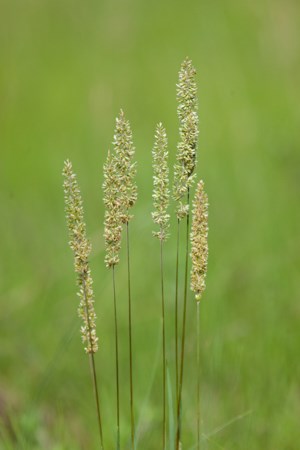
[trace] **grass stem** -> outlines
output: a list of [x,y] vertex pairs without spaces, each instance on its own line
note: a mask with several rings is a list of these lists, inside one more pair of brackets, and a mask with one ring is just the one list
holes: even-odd
[[[187,299],[188,277],[188,268],[189,246],[189,229],[190,215],[188,210],[186,221],[186,243],[185,266],[184,291],[183,313],[182,324],[181,350],[180,365],[179,384],[178,393],[177,416],[177,422],[176,445],[176,450],[179,450],[180,441],[181,437],[181,414],[182,392],[183,380],[184,364],[185,342],[186,319]],[[188,188],[187,199],[187,203],[190,207],[190,193]]]
[[176,270],[175,291],[175,376],[176,398],[176,404],[178,408],[178,285],[179,263],[179,248],[180,226],[180,221],[181,220],[177,219],[177,233],[176,254]]
[[201,417],[200,404],[200,301],[197,301],[197,305],[196,322],[197,323],[196,328],[196,337],[197,341],[196,346],[196,357],[197,377],[197,450],[200,450],[200,421]]
[[[97,415],[98,426],[99,430],[100,442],[100,446],[101,450],[104,450],[103,440],[102,425],[100,407],[100,403],[99,399],[97,379],[95,363],[94,356],[94,352],[90,352],[89,355],[91,373],[94,393],[96,405]],[[85,279],[85,275],[83,272],[82,277],[82,281],[83,293],[85,301],[85,308],[87,319],[88,327],[90,338],[92,341],[90,322],[88,310],[88,306],[86,286]]]
[[89,355],[91,371],[92,378],[96,405],[98,423],[100,440],[101,446],[100,445],[101,450],[104,450],[103,439],[102,426],[100,408],[100,404],[98,390],[97,379],[96,370],[95,366],[94,353],[90,353]]
[[162,328],[162,338],[163,371],[163,446],[163,450],[167,449],[166,448],[166,348],[165,325],[165,307],[164,288],[164,284],[163,261],[163,242],[164,241],[160,240],[160,258],[161,280],[161,294]]
[[129,233],[129,225],[127,221],[126,226],[127,248],[127,258],[128,280],[128,310],[129,332],[129,348],[130,382],[130,403],[131,425],[131,438],[132,450],[136,449],[135,448],[135,432],[134,409],[134,404],[133,397],[134,399],[133,388],[133,380],[132,357],[132,323],[131,300],[131,286],[130,277],[131,279],[130,272],[130,256]]
[[114,311],[115,333],[115,344],[116,378],[116,402],[117,424],[117,450],[120,450],[120,407],[119,384],[119,359],[118,336],[118,330],[117,307],[116,299],[115,276],[115,267],[113,264],[112,268],[113,280],[113,289],[114,307]]

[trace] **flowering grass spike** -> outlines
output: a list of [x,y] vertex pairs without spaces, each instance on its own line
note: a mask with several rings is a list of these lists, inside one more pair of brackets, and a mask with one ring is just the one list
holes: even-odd
[[177,112],[179,120],[179,130],[180,140],[178,144],[177,151],[176,162],[174,168],[174,177],[173,196],[174,200],[178,202],[177,211],[177,216],[179,220],[188,215],[189,205],[183,202],[182,198],[186,195],[194,180],[195,176],[194,172],[196,163],[196,156],[198,136],[198,111],[197,98],[196,71],[190,59],[186,58],[182,64],[179,74],[179,81],[177,85],[177,99],[178,105]]
[[161,307],[162,329],[162,363],[163,373],[162,404],[163,408],[162,427],[163,436],[162,443],[163,450],[166,449],[166,366],[166,343],[165,320],[165,300],[164,293],[163,242],[168,238],[169,221],[170,217],[167,211],[169,204],[169,179],[167,141],[166,131],[160,122],[156,128],[154,148],[152,152],[153,158],[153,168],[154,172],[153,179],[154,183],[153,192],[153,201],[155,210],[152,214],[153,222],[159,226],[159,231],[152,232],[154,233],[152,234],[160,240],[160,259],[161,281]]
[[119,253],[121,246],[122,220],[121,215],[121,205],[119,196],[120,178],[117,169],[116,157],[112,156],[110,152],[108,152],[107,160],[104,165],[104,184],[103,182],[104,200],[105,208],[104,233],[106,249],[105,263],[108,268],[113,266],[119,263]]
[[77,282],[79,289],[78,295],[80,299],[78,313],[84,322],[81,328],[82,339],[87,353],[95,353],[98,349],[98,339],[96,335],[96,316],[94,308],[94,295],[92,286],[93,282],[91,276],[88,258],[91,251],[91,246],[86,237],[86,226],[84,221],[83,212],[82,200],[75,173],[73,171],[71,162],[68,159],[64,164],[63,174],[64,178],[65,209],[70,239],[69,244],[74,253],[74,263],[75,271],[78,275]]
[[129,360],[130,392],[131,437],[132,450],[135,448],[135,432],[134,409],[133,368],[132,365],[133,356],[132,339],[132,322],[131,299],[130,255],[130,245],[129,220],[133,217],[129,212],[137,200],[137,187],[135,183],[136,169],[136,164],[133,160],[135,149],[133,145],[131,128],[128,120],[126,120],[122,109],[116,120],[116,124],[114,138],[113,142],[118,188],[119,216],[121,228],[124,223],[126,230],[127,275],[128,279],[127,283],[128,291],[128,302]]
[[191,257],[192,261],[191,280],[191,289],[195,294],[197,302],[200,300],[205,289],[205,281],[207,269],[208,251],[208,200],[206,192],[204,190],[204,184],[202,180],[200,180],[197,187],[193,204],[193,217],[191,235]]
[[169,171],[167,162],[168,158],[167,144],[167,138],[166,131],[160,122],[156,129],[154,148],[152,153],[153,157],[153,168],[154,172],[153,179],[154,184],[153,195],[153,199],[155,211],[152,214],[153,222],[159,226],[159,231],[153,232],[153,235],[164,241],[168,236],[169,222],[170,216],[167,212],[169,204]]
[[117,171],[119,180],[119,196],[123,223],[128,223],[132,216],[129,215],[129,210],[135,203],[137,199],[137,187],[134,180],[136,173],[136,162],[133,162],[133,158],[135,153],[135,149],[133,145],[132,137],[132,133],[129,122],[125,117],[124,112],[121,110],[119,115],[116,120],[116,124],[113,144],[115,152]]

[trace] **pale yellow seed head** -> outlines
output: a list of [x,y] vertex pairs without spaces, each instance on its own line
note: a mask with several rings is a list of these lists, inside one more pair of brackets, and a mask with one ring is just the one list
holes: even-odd
[[132,133],[129,122],[126,118],[122,110],[116,120],[116,124],[113,145],[115,153],[116,163],[116,169],[119,182],[119,195],[120,205],[122,212],[122,221],[127,224],[132,217],[129,213],[129,211],[134,205],[137,199],[137,187],[135,182],[136,170],[136,162],[133,161],[135,150],[134,145],[133,147]]
[[107,160],[104,165],[104,179],[103,186],[105,211],[104,228],[104,234],[106,250],[105,263],[108,268],[112,267],[119,263],[119,254],[121,246],[122,220],[122,212],[120,196],[120,183],[121,181],[118,173],[116,157],[112,156],[110,152],[108,152]]
[[188,204],[183,203],[183,197],[187,194],[188,190],[194,182],[195,176],[194,172],[196,163],[196,157],[198,137],[198,125],[199,121],[198,116],[197,91],[196,78],[196,71],[190,59],[186,58],[182,64],[179,74],[179,81],[177,85],[177,98],[178,106],[177,110],[179,121],[179,133],[180,139],[177,148],[176,162],[174,166],[174,175],[173,196],[174,200],[178,202],[177,209],[177,216],[179,220],[186,216],[189,212]]
[[192,261],[191,278],[191,289],[195,294],[195,298],[199,302],[206,287],[205,282],[207,270],[208,252],[208,200],[206,192],[204,190],[204,184],[202,180],[200,180],[197,187],[193,203],[193,214],[191,234],[191,257]]
[[167,240],[168,234],[170,216],[167,212],[169,204],[169,174],[168,163],[167,138],[166,131],[160,122],[156,129],[154,147],[152,152],[153,158],[153,169],[154,173],[153,178],[153,202],[155,211],[152,214],[153,222],[159,226],[159,230],[152,233],[162,241]]
[[179,78],[177,86],[177,97],[178,107],[177,112],[180,123],[183,123],[186,118],[190,113],[190,112],[197,111],[198,107],[197,100],[196,70],[193,66],[192,62],[188,57],[182,62],[179,74]]
[[68,159],[64,164],[63,174],[64,180],[65,210],[70,239],[69,244],[74,253],[74,265],[77,276],[77,282],[79,289],[78,295],[80,299],[78,310],[78,314],[82,318],[83,322],[81,329],[82,340],[85,345],[85,349],[87,353],[95,353],[98,349],[98,339],[96,335],[96,316],[94,308],[94,295],[92,285],[93,283],[89,266],[88,258],[91,251],[91,246],[86,237],[86,226],[84,220],[82,201],[80,192],[75,173],[74,174],[71,162]]

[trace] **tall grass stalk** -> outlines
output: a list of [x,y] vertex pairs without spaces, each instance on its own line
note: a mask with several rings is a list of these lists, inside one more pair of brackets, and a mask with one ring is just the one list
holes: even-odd
[[107,160],[104,165],[104,180],[103,184],[105,211],[104,232],[106,251],[105,260],[106,266],[112,270],[113,299],[114,319],[115,346],[116,400],[116,414],[117,436],[117,450],[120,448],[120,407],[119,384],[119,357],[118,334],[117,302],[116,295],[115,267],[119,262],[119,253],[121,245],[122,221],[122,213],[118,196],[119,194],[119,184],[120,182],[117,167],[117,161],[115,155],[112,156],[110,152],[108,152]]
[[93,386],[96,405],[101,450],[104,450],[101,418],[100,405],[97,383],[97,379],[94,354],[98,349],[98,338],[96,334],[96,316],[94,306],[94,294],[92,286],[93,282],[88,260],[91,250],[91,245],[87,239],[86,234],[86,227],[84,219],[83,207],[81,195],[76,176],[73,170],[71,162],[67,160],[64,164],[63,174],[64,178],[65,208],[70,240],[69,244],[74,253],[74,267],[77,274],[77,283],[79,290],[78,294],[80,301],[78,309],[78,313],[82,321],[81,332],[82,340],[85,345],[85,351],[89,356]]
[[104,202],[106,207],[105,220],[105,237],[107,253],[105,260],[107,267],[113,267],[113,273],[114,309],[115,333],[116,371],[117,417],[117,449],[119,450],[120,442],[120,410],[119,387],[119,362],[118,339],[118,327],[116,297],[115,284],[115,266],[119,261],[119,252],[121,245],[121,236],[123,225],[126,224],[127,246],[128,291],[129,329],[129,348],[130,370],[130,400],[131,422],[131,432],[132,446],[134,449],[134,434],[133,395],[132,362],[132,335],[131,312],[130,258],[129,249],[129,230],[128,225],[129,221],[132,217],[129,213],[130,208],[134,205],[137,199],[137,188],[134,180],[136,173],[136,163],[132,161],[135,151],[132,140],[132,134],[129,122],[121,109],[116,121],[115,131],[113,140],[114,154],[112,157],[109,152],[107,161],[104,167]]
[[191,257],[192,261],[191,280],[191,289],[195,294],[197,309],[196,318],[197,324],[196,337],[197,341],[196,346],[197,387],[197,450],[200,450],[200,424],[201,415],[200,404],[200,301],[206,286],[205,283],[207,269],[208,251],[208,200],[206,192],[204,190],[204,184],[201,179],[198,183],[193,204],[193,217],[191,235]]
[[[176,162],[174,166],[174,174],[173,197],[177,204],[176,213],[178,222],[186,217],[186,233],[185,266],[183,304],[180,362],[177,401],[177,428],[175,441],[176,450],[179,450],[181,429],[181,414],[182,392],[185,354],[185,340],[187,297],[188,273],[189,240],[190,190],[195,178],[196,155],[198,136],[197,87],[195,78],[196,72],[190,59],[186,58],[182,64],[179,73],[179,80],[177,86],[177,103],[178,101],[177,113],[179,121],[179,133],[180,139],[177,148]],[[178,309],[178,305],[175,298],[175,309]],[[178,282],[178,277],[176,277],[176,285]],[[176,276],[178,270],[176,268]],[[176,260],[176,266],[178,265]]]
[[165,320],[165,307],[164,284],[163,245],[168,236],[169,222],[170,217],[167,211],[169,204],[169,179],[167,140],[166,131],[160,122],[156,127],[155,140],[152,154],[153,156],[153,168],[154,172],[153,181],[153,197],[154,211],[152,214],[153,221],[159,227],[159,231],[152,232],[160,241],[160,262],[161,284],[161,308],[162,330],[162,395],[163,417],[162,431],[163,429],[162,446],[163,450],[166,450],[166,343]]
[[126,239],[127,243],[126,248],[127,255],[128,299],[128,325],[129,353],[130,407],[131,429],[131,440],[132,450],[134,450],[135,444],[134,399],[133,368],[132,362],[133,358],[132,339],[132,310],[131,291],[130,256],[129,223],[133,216],[130,214],[130,210],[134,205],[137,199],[137,187],[135,183],[136,169],[136,164],[133,160],[135,149],[133,145],[132,133],[129,121],[125,117],[124,112],[121,110],[116,120],[116,124],[113,144],[115,152],[116,162],[116,166],[118,181],[118,190],[117,195],[120,209],[122,224],[126,225]]

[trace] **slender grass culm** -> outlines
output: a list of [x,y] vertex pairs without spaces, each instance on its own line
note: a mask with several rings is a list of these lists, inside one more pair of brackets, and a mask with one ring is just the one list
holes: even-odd
[[64,178],[65,210],[70,239],[69,244],[74,253],[74,265],[77,276],[77,282],[79,289],[78,293],[80,300],[78,309],[78,313],[83,322],[81,329],[82,340],[85,346],[85,351],[89,356],[96,406],[101,450],[104,450],[100,406],[94,357],[95,352],[98,350],[98,339],[96,335],[96,316],[94,308],[94,295],[92,285],[92,281],[88,258],[91,251],[91,246],[86,237],[86,226],[84,221],[83,212],[82,200],[75,173],[74,174],[71,162],[68,159],[64,164],[63,174]]
[[118,321],[116,291],[115,267],[119,262],[119,253],[121,245],[121,237],[123,225],[126,224],[127,247],[126,245],[127,257],[128,291],[129,367],[130,391],[131,442],[133,450],[135,446],[134,405],[132,359],[132,325],[131,302],[130,256],[129,233],[129,222],[132,217],[129,212],[137,200],[137,188],[134,180],[136,173],[136,164],[133,160],[134,153],[134,149],[132,141],[132,134],[129,122],[125,118],[122,109],[116,120],[116,124],[113,142],[114,154],[108,153],[107,161],[104,167],[104,183],[103,183],[105,211],[105,229],[106,255],[105,260],[107,267],[112,268],[114,309],[115,336],[116,380],[117,439],[117,450],[120,448],[120,391],[119,368],[119,354]]
[[118,332],[117,302],[116,297],[115,267],[119,262],[119,253],[121,245],[121,240],[122,224],[120,204],[118,196],[119,188],[119,181],[117,169],[116,157],[111,155],[110,150],[109,152],[104,167],[104,181],[103,185],[105,210],[104,231],[105,242],[106,250],[105,263],[107,267],[112,269],[113,298],[114,312],[115,342],[115,359],[116,381],[116,411],[117,433],[117,450],[120,450],[120,402],[119,379],[119,355]]
[[113,143],[116,156],[119,185],[119,195],[122,218],[122,222],[125,224],[126,230],[127,275],[128,301],[128,327],[129,349],[129,369],[130,391],[130,406],[131,428],[131,440],[132,450],[135,448],[135,432],[134,409],[134,396],[133,373],[132,317],[130,258],[130,245],[129,222],[133,216],[128,213],[134,205],[137,199],[137,187],[135,183],[136,169],[136,164],[133,160],[135,150],[133,145],[131,128],[128,120],[126,120],[122,109],[116,121],[116,126]]
[[170,216],[167,212],[169,204],[169,175],[168,162],[167,139],[166,131],[165,130],[161,123],[159,123],[156,128],[154,148],[152,153],[153,157],[153,168],[154,172],[153,181],[153,202],[155,211],[152,214],[153,221],[159,227],[159,231],[154,231],[152,234],[160,240],[160,261],[161,283],[161,308],[162,330],[162,373],[163,383],[162,390],[163,396],[162,400],[163,408],[163,433],[162,446],[163,450],[166,450],[166,344],[165,321],[165,308],[164,285],[163,252],[163,244],[168,236],[169,222]]
[[191,258],[192,262],[191,277],[191,290],[195,293],[196,305],[196,356],[197,378],[197,450],[200,450],[200,377],[200,301],[205,288],[205,281],[207,269],[208,251],[208,200],[207,195],[204,190],[204,184],[201,179],[198,183],[193,203],[193,214],[191,234]]
[[[198,122],[197,87],[195,78],[196,72],[190,59],[186,58],[182,64],[179,73],[179,81],[177,85],[177,98],[178,106],[177,111],[179,122],[179,133],[180,139],[177,149],[176,162],[174,168],[174,176],[173,197],[177,204],[176,215],[177,213],[177,244],[175,294],[175,349],[176,383],[177,415],[177,425],[175,443],[176,450],[179,450],[181,434],[181,410],[185,352],[186,313],[187,305],[188,271],[189,242],[190,202],[190,189],[195,179],[195,174],[196,156],[198,136]],[[179,356],[178,347],[179,332],[178,331],[178,278],[179,245],[180,233],[180,223],[183,218],[186,218],[186,236],[184,286],[183,303],[181,338],[180,365],[178,360]]]

